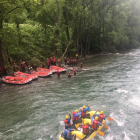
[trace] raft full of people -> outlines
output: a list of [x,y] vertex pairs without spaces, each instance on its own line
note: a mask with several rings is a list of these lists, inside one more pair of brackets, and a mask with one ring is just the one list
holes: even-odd
[[102,136],[104,136],[104,132],[100,131],[103,128],[101,127],[105,127],[107,130],[108,128],[105,124],[105,119],[108,118],[108,120],[113,121],[113,119],[104,115],[104,111],[100,111],[100,112],[96,110],[97,111],[89,111],[89,104],[87,108],[85,105],[80,109],[80,112],[77,111],[79,110],[75,110],[72,114],[72,122],[74,123],[71,123],[71,117],[70,112],[68,116],[67,114],[64,121],[65,125],[65,127],[64,129],[59,136],[59,140],[90,140],[92,139],[98,134]]

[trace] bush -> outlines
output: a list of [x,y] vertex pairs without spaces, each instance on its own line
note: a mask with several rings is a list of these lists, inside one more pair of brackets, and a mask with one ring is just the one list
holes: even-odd
[[40,66],[40,60],[38,58],[34,57],[33,57],[30,62],[31,66],[35,69]]

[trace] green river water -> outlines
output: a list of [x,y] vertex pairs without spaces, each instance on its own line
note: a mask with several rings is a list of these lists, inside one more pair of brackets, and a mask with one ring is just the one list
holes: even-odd
[[55,75],[49,78],[40,78],[36,81],[34,81],[30,84],[25,85],[21,86],[17,85],[13,86],[4,84],[0,86],[0,140],[58,140],[58,136],[64,127],[63,121],[68,112],[72,113],[76,109],[78,109],[84,105],[90,105],[90,110],[103,110],[106,116],[109,116],[114,119],[113,123],[106,119],[106,124],[109,128],[107,131],[104,127],[102,130],[106,135],[103,137],[98,135],[93,139],[98,140],[140,140],[140,124],[139,120],[140,116],[140,86],[139,88],[140,80],[140,50],[138,49],[127,53],[116,55],[104,55],[97,57],[93,58],[83,62],[83,67],[88,70],[78,71],[76,76],[72,76],[72,78],[68,80],[67,74],[61,74],[61,77],[59,78]]

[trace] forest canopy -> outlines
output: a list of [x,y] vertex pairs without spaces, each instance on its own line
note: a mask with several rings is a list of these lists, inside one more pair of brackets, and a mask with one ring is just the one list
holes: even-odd
[[2,67],[6,64],[9,64],[15,62],[19,62],[22,60],[29,62],[33,59],[38,59],[41,61],[45,61],[47,57],[56,56],[56,57],[73,56],[77,53],[78,55],[83,56],[90,54],[102,52],[115,52],[119,50],[124,50],[134,48],[139,46],[140,38],[140,0],[1,0],[0,3],[0,67]]

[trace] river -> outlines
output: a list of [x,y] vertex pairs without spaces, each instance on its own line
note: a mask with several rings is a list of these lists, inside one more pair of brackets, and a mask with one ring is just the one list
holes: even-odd
[[83,66],[86,70],[78,72],[76,76],[72,76],[71,79],[68,79],[67,74],[61,74],[59,79],[55,74],[50,78],[40,78],[36,81],[34,81],[30,84],[25,85],[21,86],[17,85],[6,85],[4,84],[0,86],[0,140],[58,140],[58,136],[63,129],[64,128],[63,121],[68,112],[72,113],[76,109],[78,109],[84,105],[90,105],[90,110],[103,110],[106,116],[108,116],[114,119],[112,122],[106,119],[106,124],[109,128],[107,131],[104,127],[102,130],[105,134],[104,138],[103,136],[98,135],[93,139],[98,140],[140,140],[140,121],[139,123],[140,114],[140,49],[136,49],[129,52],[117,55],[104,55],[97,57],[93,58],[83,62]]

